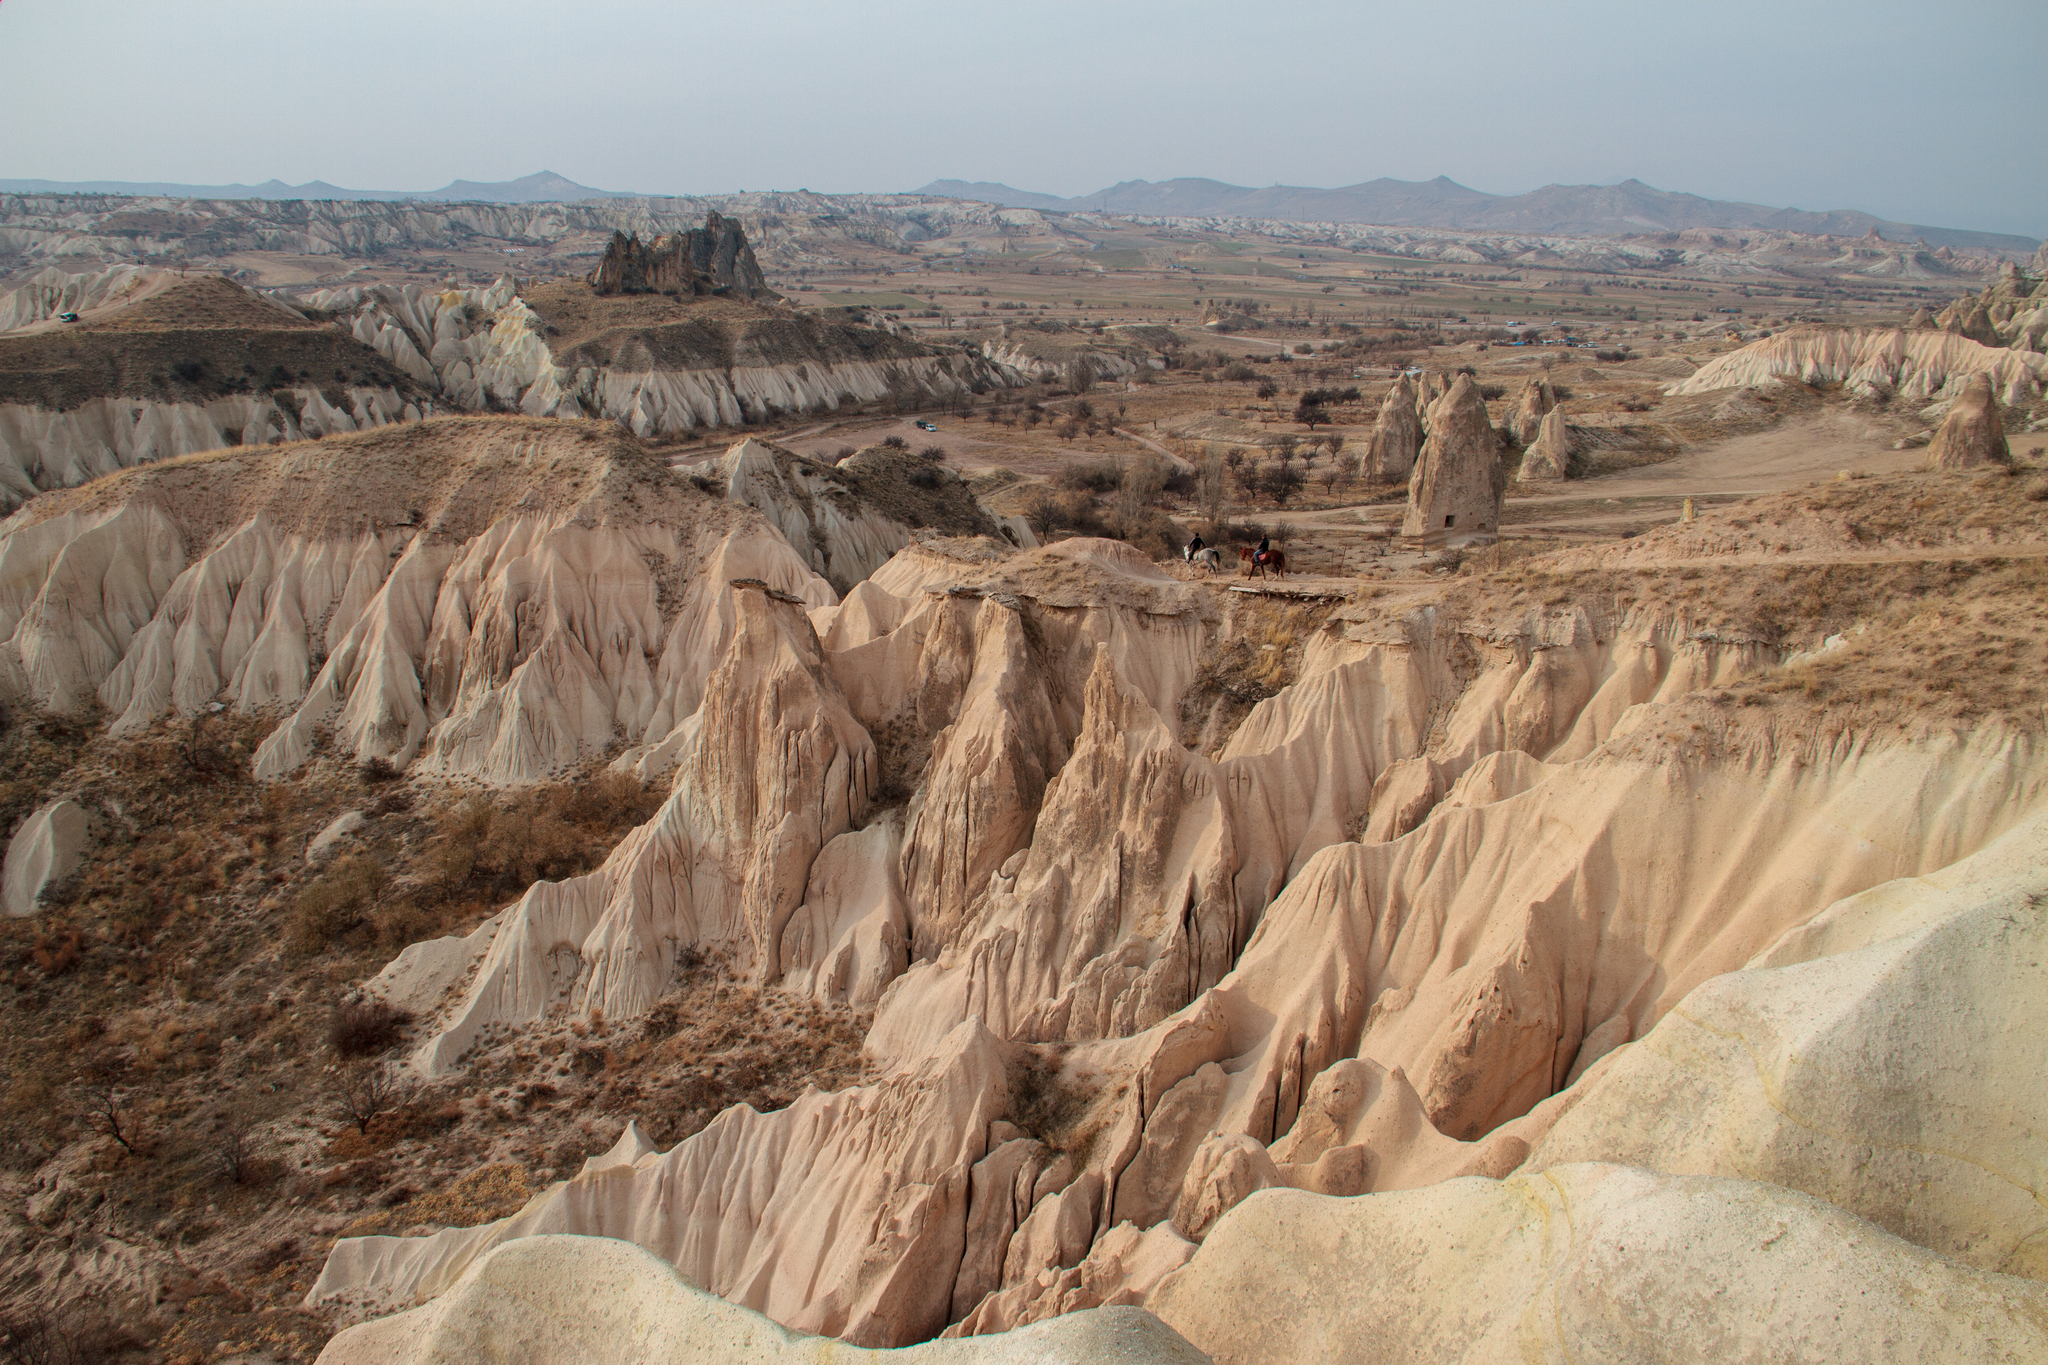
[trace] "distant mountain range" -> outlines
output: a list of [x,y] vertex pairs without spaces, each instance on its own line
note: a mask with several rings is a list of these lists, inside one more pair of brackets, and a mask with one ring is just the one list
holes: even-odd
[[[1549,186],[1521,195],[1491,195],[1440,177],[1420,183],[1383,178],[1336,189],[1283,186],[1255,189],[1202,178],[1125,182],[1086,196],[1067,198],[1016,189],[999,183],[938,179],[915,193],[1053,212],[1089,211],[1138,216],[1237,217],[1556,235],[1629,235],[1690,229],[1778,230],[1861,238],[1874,228],[1886,240],[2031,253],[2040,244],[2032,238],[1888,221],[1853,209],[1817,212],[1717,200],[1659,190],[1632,179],[1604,185]],[[102,194],[210,199],[474,202],[517,204],[645,197],[583,186],[550,170],[504,182],[457,181],[430,191],[355,190],[316,181],[294,186],[275,179],[255,186],[95,181],[0,180],[0,194]]]
[[1611,185],[1552,185],[1521,195],[1491,195],[1440,177],[1421,183],[1382,178],[1333,190],[1285,186],[1254,189],[1201,178],[1182,178],[1163,182],[1127,181],[1090,195],[1067,199],[989,182],[933,181],[917,193],[1037,210],[1150,216],[1237,217],[1563,235],[1627,235],[1692,229],[1773,230],[1860,237],[1874,229],[1887,241],[2032,252],[2039,243],[2026,237],[1894,222],[1852,209],[1818,212],[1718,200],[1659,190],[1631,178]]
[[60,182],[37,180],[0,180],[0,193],[37,194],[100,194],[211,199],[421,201],[434,202],[482,202],[516,204],[640,197],[582,186],[554,172],[545,171],[506,182],[475,182],[459,179],[436,191],[396,191],[347,189],[319,181],[293,186],[276,179],[254,186],[236,184],[212,186],[165,183],[103,182]]

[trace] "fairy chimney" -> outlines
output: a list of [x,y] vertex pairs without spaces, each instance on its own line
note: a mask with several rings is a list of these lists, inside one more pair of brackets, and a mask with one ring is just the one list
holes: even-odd
[[1372,482],[1393,482],[1407,478],[1411,473],[1422,442],[1422,434],[1413,388],[1405,374],[1398,379],[1383,402],[1368,440],[1363,469],[1364,478]]
[[1929,447],[1930,462],[1936,469],[1959,470],[1990,464],[2009,464],[2010,452],[1989,374],[1981,371],[1970,378],[1962,394],[1953,403]]
[[1535,439],[1523,454],[1517,480],[1524,483],[1564,479],[1569,455],[1565,417],[1563,411],[1554,407],[1541,419]]
[[1537,439],[1545,418],[1556,406],[1557,400],[1548,378],[1537,376],[1529,378],[1519,393],[1508,420],[1508,426],[1518,443],[1526,446]]
[[1432,407],[1432,425],[1412,475],[1402,535],[1428,544],[1497,533],[1506,480],[1497,434],[1489,422],[1484,401],[1471,375],[1459,375],[1448,393]]

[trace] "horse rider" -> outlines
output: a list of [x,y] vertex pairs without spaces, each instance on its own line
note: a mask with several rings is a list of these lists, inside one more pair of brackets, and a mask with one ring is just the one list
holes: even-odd
[[1263,565],[1267,562],[1271,551],[1270,534],[1262,536],[1255,549],[1253,560],[1255,564]]
[[1205,547],[1205,543],[1198,531],[1184,550],[1184,557],[1186,561],[1192,563],[1195,558]]

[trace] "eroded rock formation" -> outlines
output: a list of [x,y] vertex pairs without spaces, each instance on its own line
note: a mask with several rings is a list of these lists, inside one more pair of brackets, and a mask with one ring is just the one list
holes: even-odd
[[592,286],[599,295],[650,293],[677,295],[729,294],[750,299],[775,296],[768,287],[741,225],[713,211],[707,214],[703,227],[656,238],[644,246],[637,235],[615,230],[602,259],[589,278]]
[[2026,403],[2041,393],[2048,356],[1987,346],[1946,332],[1816,328],[1782,332],[1707,361],[1690,377],[1666,390],[1671,395],[1699,394],[1732,387],[1766,387],[1789,380],[1809,384],[1839,383],[1860,397],[1891,397],[1922,403],[1957,399],[1975,374],[1983,373],[2006,404]]
[[1384,400],[1375,421],[1363,459],[1362,476],[1372,482],[1395,482],[1407,478],[1412,471],[1422,443],[1422,431],[1415,393],[1404,373],[1397,379]]
[[1563,410],[1553,408],[1541,420],[1535,440],[1523,453],[1517,479],[1524,483],[1560,480],[1566,477],[1570,460],[1568,430]]
[[[129,719],[248,698],[288,710],[254,766],[280,773],[323,724],[346,746],[450,777],[515,780],[617,737],[616,763],[670,784],[661,808],[590,875],[535,885],[469,935],[409,946],[367,988],[418,1019],[404,1056],[432,1080],[552,1014],[632,1028],[698,953],[720,957],[751,986],[873,1011],[862,1083],[763,1113],[738,1105],[662,1152],[635,1130],[506,1219],[414,1236],[341,1238],[308,1295],[315,1305],[406,1314],[337,1337],[333,1360],[416,1360],[490,1324],[596,1356],[701,1322],[781,1350],[764,1324],[705,1305],[649,1263],[787,1327],[873,1347],[997,1333],[1098,1307],[1147,1303],[1219,1359],[1268,1360],[1389,1343],[1420,1358],[1490,1359],[1540,1302],[1558,1350],[1626,1360],[1699,1282],[1714,1287],[1699,1349],[1833,1332],[1882,1299],[1901,1351],[2036,1350],[2042,1325],[2038,1156],[2036,896],[2048,791],[2038,732],[1995,724],[1871,732],[1780,722],[1731,700],[1803,663],[1774,642],[1651,606],[1472,599],[1471,586],[1315,609],[1174,579],[1126,544],[1081,538],[1022,552],[991,536],[913,537],[839,598],[814,567],[880,551],[816,508],[839,494],[768,446],[741,447],[720,466],[728,496],[706,494],[613,429],[514,419],[444,421],[336,441],[138,471],[37,505],[0,527],[0,682],[54,703],[97,693]],[[1499,448],[1468,376],[1437,402],[1424,470],[1478,466],[1498,499]],[[1247,637],[1287,649],[1283,686],[1236,704],[1221,662]],[[326,482],[369,472],[383,502],[345,504]],[[1062,1329],[943,1348],[996,1353],[1059,1340]],[[1318,1249],[1308,1266],[1270,1253],[1289,1238]],[[1601,554],[1653,551],[1697,524]]]
[[1981,373],[1974,375],[1951,406],[1929,447],[1929,463],[1937,469],[1960,470],[1988,464],[2008,465],[2012,457],[1989,376]]
[[1483,399],[1471,375],[1461,374],[1443,397],[1431,405],[1427,428],[1429,433],[1412,474],[1402,535],[1431,543],[1450,537],[1496,533],[1507,480],[1497,434],[1490,424]]
[[1810,1197],[1755,1182],[1676,1176],[1596,1164],[1567,1166],[1507,1181],[1456,1181],[1401,1195],[1338,1202],[1285,1191],[1256,1196],[1226,1219],[1186,1269],[1169,1278],[1148,1300],[1156,1312],[1220,1365],[1281,1365],[1306,1359],[1377,1359],[1469,1363],[1533,1357],[1615,1365],[1650,1359],[1675,1362],[1800,1359],[1808,1342],[1824,1356],[1851,1342],[1861,1358],[1901,1363],[1926,1359],[1984,1362],[2032,1358],[2048,1348],[2048,1287],[1958,1266]]
[[1528,446],[1536,440],[1545,417],[1556,408],[1557,400],[1547,376],[1531,376],[1518,394],[1505,425],[1518,445]]

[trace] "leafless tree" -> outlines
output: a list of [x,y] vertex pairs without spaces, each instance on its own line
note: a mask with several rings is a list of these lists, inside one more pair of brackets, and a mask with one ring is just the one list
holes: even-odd
[[1214,528],[1221,526],[1228,509],[1229,483],[1223,456],[1211,451],[1205,455],[1198,471],[1198,504],[1207,527]]
[[337,1073],[333,1101],[340,1114],[366,1135],[370,1123],[380,1115],[402,1108],[412,1097],[413,1087],[400,1068],[384,1062],[364,1061],[341,1067]]
[[127,1095],[110,1078],[91,1077],[77,1083],[76,1094],[79,1116],[89,1130],[101,1136],[111,1138],[131,1155],[142,1155],[143,1139],[141,1118]]

